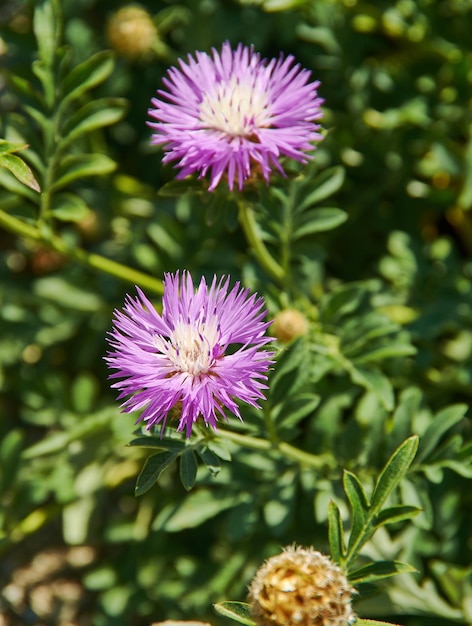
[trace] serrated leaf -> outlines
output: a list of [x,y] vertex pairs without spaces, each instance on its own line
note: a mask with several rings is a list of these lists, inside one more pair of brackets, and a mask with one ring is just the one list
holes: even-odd
[[116,163],[104,154],[92,153],[94,154],[70,155],[62,160],[59,170],[58,177],[51,187],[52,190],[56,191],[68,185],[76,180],[92,176],[99,176],[108,174],[116,169]]
[[402,573],[412,573],[417,571],[414,567],[406,563],[397,561],[377,561],[368,565],[353,571],[349,573],[348,578],[352,584],[363,583],[369,582],[370,583]]
[[36,180],[32,171],[26,163],[17,155],[8,153],[2,153],[0,156],[0,166],[10,171],[17,180],[31,189],[39,193],[41,191],[38,183]]
[[106,80],[113,71],[114,63],[111,52],[107,51],[100,51],[90,57],[85,61],[73,68],[65,78],[61,86],[63,98],[60,108],[61,112],[73,100],[79,98],[88,91]]
[[50,212],[50,215],[62,221],[69,222],[78,222],[85,218],[91,211],[83,199],[76,195],[71,193],[61,193],[53,196],[53,207]]
[[328,508],[328,533],[331,556],[334,562],[338,564],[342,562],[345,552],[344,539],[344,535],[341,514],[339,508],[334,501],[330,501]]
[[61,131],[63,138],[58,144],[61,150],[71,143],[75,141],[81,136],[93,130],[114,124],[122,118],[126,110],[128,104],[126,100],[121,98],[101,98],[87,103],[68,119]]
[[167,451],[165,452],[160,452],[149,457],[146,461],[137,479],[135,490],[135,495],[140,496],[147,492],[159,479],[163,471],[173,464],[178,457],[179,453],[175,451]]
[[405,505],[404,505],[387,508],[379,512],[373,521],[373,525],[377,528],[383,525],[400,522],[401,521],[408,520],[422,512],[422,509],[418,507]]
[[432,453],[443,435],[460,421],[461,421],[468,409],[467,405],[463,404],[458,404],[447,407],[436,414],[433,421],[428,427],[425,432],[421,437],[420,446],[417,459],[417,463],[421,463],[425,459]]
[[182,484],[187,491],[191,490],[195,483],[198,468],[195,454],[192,449],[188,449],[180,456],[180,476]]
[[349,544],[352,545],[358,538],[364,528],[368,514],[368,505],[364,490],[356,475],[346,470],[343,472],[343,485],[351,507],[352,513],[352,526],[350,535]]
[[408,471],[418,448],[418,436],[412,436],[402,443],[391,456],[381,473],[374,489],[370,504],[373,515],[378,515],[384,503]]
[[344,168],[340,166],[336,166],[326,170],[315,178],[311,183],[309,187],[314,187],[313,191],[307,195],[297,207],[297,212],[300,212],[327,198],[340,189],[344,181],[345,175]]
[[292,240],[296,240],[305,236],[334,229],[346,221],[348,217],[347,213],[337,208],[320,207],[312,210],[304,214],[303,217],[294,228]]
[[251,619],[249,609],[250,605],[242,602],[227,601],[212,605],[218,614],[231,619],[246,626],[256,626],[256,623]]

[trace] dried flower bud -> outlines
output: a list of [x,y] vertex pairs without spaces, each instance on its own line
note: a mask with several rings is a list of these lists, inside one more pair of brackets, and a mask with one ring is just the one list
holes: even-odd
[[144,9],[134,5],[129,5],[120,9],[112,15],[107,25],[107,37],[109,44],[118,54],[131,59],[135,59],[144,58],[149,55],[154,51],[158,38],[157,30],[149,13]]
[[282,342],[287,343],[296,337],[307,333],[308,329],[308,322],[304,315],[299,311],[295,309],[285,309],[276,314],[271,330],[273,335]]
[[326,556],[310,547],[306,549],[298,546],[289,546],[284,549],[282,553],[267,560],[258,571],[249,588],[250,613],[258,626],[347,626],[356,620],[351,605],[351,597],[354,591],[341,569]]

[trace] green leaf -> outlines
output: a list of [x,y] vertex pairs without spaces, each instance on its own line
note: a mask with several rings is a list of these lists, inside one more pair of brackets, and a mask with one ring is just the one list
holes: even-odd
[[128,446],[133,447],[143,447],[158,448],[164,450],[183,451],[186,447],[184,442],[176,440],[166,439],[161,439],[160,437],[146,436],[142,436],[132,440],[128,444]]
[[392,623],[394,622],[380,622],[374,619],[363,619],[357,618],[353,625],[354,626],[400,626],[397,624]]
[[392,384],[388,378],[379,370],[373,367],[361,367],[353,366],[349,369],[349,373],[353,382],[362,386],[376,395],[378,400],[387,411],[393,410],[394,404],[394,396]]
[[370,504],[372,512],[377,517],[384,503],[408,471],[418,448],[418,436],[412,436],[402,443],[392,455],[382,471],[375,487]]
[[203,447],[197,448],[197,452],[206,466],[209,471],[214,475],[218,474],[221,468],[221,463],[219,457],[207,447]]
[[417,351],[416,347],[411,344],[402,342],[396,342],[392,339],[388,344],[371,350],[367,350],[355,358],[355,362],[360,364],[363,363],[384,360],[388,358],[394,358],[415,355]]
[[411,519],[423,511],[418,507],[405,505],[404,505],[387,508],[379,512],[373,521],[373,525],[377,528],[383,525],[389,524]]
[[165,521],[163,527],[167,532],[178,532],[184,529],[198,527],[206,521],[213,518],[220,513],[241,503],[247,497],[242,495],[238,496],[234,495],[223,496],[213,490],[199,489],[191,492],[183,501],[177,509],[175,503],[172,504],[172,511],[170,516]]
[[73,181],[87,177],[105,175],[110,173],[116,169],[116,163],[104,154],[92,153],[94,154],[71,155],[63,159],[58,173],[58,177],[51,187],[52,190],[56,191],[68,185]]
[[146,461],[137,479],[135,490],[135,495],[140,496],[147,492],[158,480],[163,471],[173,464],[178,457],[179,453],[175,451],[167,451],[165,452],[160,452],[149,457]]
[[458,404],[447,407],[436,414],[432,423],[430,424],[421,438],[419,450],[417,459],[417,463],[421,463],[433,452],[442,436],[455,425],[462,420],[468,409],[467,405],[463,404]]
[[27,144],[12,142],[8,141],[4,139],[0,139],[0,158],[4,154],[9,154],[17,152],[28,148]]
[[189,177],[183,180],[172,180],[162,186],[158,191],[158,195],[164,197],[178,197],[187,194],[199,194],[207,191],[207,188],[202,181],[191,177]]
[[368,503],[363,488],[356,475],[346,470],[343,472],[343,485],[352,510],[352,526],[349,541],[350,546],[358,539],[364,528],[368,514]]
[[250,606],[249,604],[241,602],[227,601],[212,605],[218,614],[229,618],[246,626],[256,626],[256,623],[251,619],[249,610]]
[[40,0],[36,5],[33,21],[33,29],[38,45],[39,56],[41,60],[47,68],[52,68],[59,43],[60,27],[58,21],[58,14],[56,16],[57,4],[50,0]]
[[53,196],[53,207],[50,212],[50,215],[62,221],[69,222],[78,222],[85,218],[91,211],[83,199],[76,195],[71,193],[61,193]]
[[304,214],[294,229],[292,240],[296,240],[305,236],[334,229],[346,221],[348,217],[347,213],[338,208],[319,207],[312,210]]
[[225,461],[231,461],[231,454],[225,446],[225,442],[223,440],[222,442],[208,441],[207,445],[210,450],[220,458]]
[[331,556],[334,562],[338,564],[342,562],[345,552],[344,539],[344,535],[341,514],[339,508],[335,502],[331,500],[328,507],[328,533]]
[[358,284],[351,284],[343,286],[333,292],[323,299],[320,312],[322,317],[322,321],[331,322],[344,316],[353,313],[360,305],[366,294],[366,289]]
[[89,90],[100,84],[108,78],[113,71],[114,63],[112,53],[108,51],[100,51],[75,67],[71,71],[65,78],[61,86],[63,97],[60,107],[61,113],[69,103],[75,99],[79,98]]
[[397,561],[378,561],[353,571],[349,573],[348,577],[350,582],[353,584],[369,582],[371,583],[397,574],[406,573],[413,573],[417,571],[414,567],[406,563]]
[[18,471],[20,467],[21,453],[23,447],[24,437],[23,433],[19,430],[10,430],[0,441],[0,492],[5,492],[12,489]]
[[114,124],[124,117],[128,104],[126,100],[121,98],[101,98],[87,103],[83,106],[73,115],[68,120],[61,130],[63,138],[58,145],[59,149],[63,149],[83,135],[93,130]]
[[187,491],[191,490],[195,483],[197,472],[197,462],[195,454],[193,450],[188,449],[180,456],[180,476],[182,484]]
[[340,166],[336,166],[326,170],[315,178],[309,186],[315,189],[306,196],[297,208],[297,212],[301,212],[333,194],[340,189],[344,182],[345,175],[344,168]]
[[293,397],[289,396],[288,401],[282,404],[281,410],[277,418],[277,424],[278,428],[291,428],[314,411],[318,406],[321,400],[321,397],[312,393],[300,393]]
[[38,183],[35,178],[33,173],[29,167],[20,157],[9,153],[2,153],[0,156],[0,166],[11,172],[16,179],[31,189],[39,193],[41,191]]

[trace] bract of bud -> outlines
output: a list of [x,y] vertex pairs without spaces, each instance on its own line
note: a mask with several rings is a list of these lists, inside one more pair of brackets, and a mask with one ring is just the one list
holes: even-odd
[[258,626],[348,626],[356,621],[351,604],[351,599],[354,592],[342,570],[327,556],[313,549],[296,546],[288,546],[281,553],[268,559],[257,572],[249,588],[249,599],[251,616]]
[[308,330],[308,322],[305,316],[297,309],[284,309],[275,316],[273,324],[271,328],[271,333],[283,343],[287,343],[299,336],[306,334]]

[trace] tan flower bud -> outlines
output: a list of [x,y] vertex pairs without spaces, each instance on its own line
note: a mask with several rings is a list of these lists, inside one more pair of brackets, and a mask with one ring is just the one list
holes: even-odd
[[250,614],[258,626],[347,626],[354,623],[355,617],[351,605],[351,598],[354,591],[341,569],[325,555],[311,548],[304,548],[297,546],[289,546],[284,549],[282,553],[268,559],[257,572],[249,588]]
[[115,12],[108,21],[106,33],[110,47],[123,56],[132,59],[144,58],[150,55],[155,49],[158,38],[157,30],[149,13],[141,7],[133,5],[129,5],[122,8]]
[[271,328],[271,333],[282,342],[287,343],[299,336],[307,333],[308,329],[308,322],[305,316],[299,311],[295,309],[284,309],[275,316],[274,322]]

